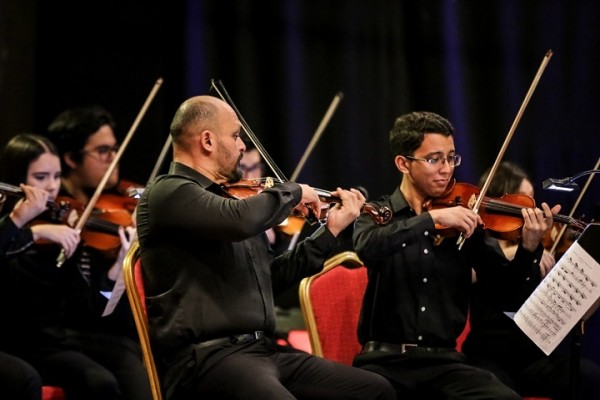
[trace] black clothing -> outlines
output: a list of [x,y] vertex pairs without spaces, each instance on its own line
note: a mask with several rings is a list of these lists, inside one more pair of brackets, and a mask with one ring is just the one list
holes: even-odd
[[[0,256],[4,256],[12,241],[18,236],[20,231],[18,227],[14,223],[7,213],[0,218]],[[31,238],[31,244],[33,241]]]
[[14,356],[0,352],[0,392],[4,398],[14,400],[42,400],[42,384],[40,376],[35,369],[24,361]]
[[[460,251],[456,244],[456,238],[447,238],[436,244],[437,234],[432,218],[427,212],[417,215],[409,206],[398,188],[391,196],[384,196],[375,204],[389,207],[394,214],[388,225],[377,225],[369,216],[362,216],[357,220],[353,237],[356,251],[369,270],[369,279],[363,302],[358,332],[359,340],[363,345],[370,341],[398,344],[415,344],[421,347],[454,348],[458,337],[464,328],[468,311],[471,282],[471,268],[475,268],[483,280],[490,276],[489,269],[502,282],[514,280],[539,279],[539,260],[542,252],[541,245],[533,254],[519,247],[514,261],[508,265],[486,243],[486,236],[478,231],[468,239]],[[472,396],[476,384],[487,384],[478,388],[477,398],[485,398],[482,391],[498,398],[515,398],[517,394],[507,389],[490,374],[466,365],[464,356],[460,353],[390,352],[373,351],[360,354],[355,359],[355,365],[378,371],[394,382],[401,394],[417,394],[426,388],[439,394]],[[459,382],[440,381],[441,377],[449,375],[453,370],[470,377]]]
[[[548,396],[557,399],[570,399],[570,357],[558,348],[547,357],[505,313],[517,311],[539,284],[539,280],[532,279],[520,282],[521,289],[517,290],[518,285],[514,284],[508,288],[495,279],[484,279],[474,284],[470,313],[471,329],[463,345],[463,350],[473,365],[490,370],[506,384],[524,395]],[[582,359],[580,367],[581,387],[579,391],[581,400],[600,399],[600,367],[588,360]],[[519,294],[510,302],[505,301],[507,290]],[[496,240],[490,239],[494,243],[498,255],[505,256]]]
[[[137,222],[149,322],[154,352],[163,376],[162,383],[168,398],[189,398],[190,393],[238,398],[284,399],[292,398],[290,393],[303,398],[391,398],[392,392],[388,382],[375,374],[363,374],[354,369],[311,356],[299,351],[274,345],[270,339],[275,327],[273,296],[303,278],[320,271],[336,241],[332,234],[324,227],[292,250],[274,258],[264,232],[284,220],[301,198],[301,187],[295,183],[285,183],[243,200],[225,198],[219,185],[187,166],[174,161],[168,175],[161,176],[145,189],[137,210]],[[205,341],[262,330],[268,336],[242,343],[218,343],[210,346],[202,345]]]
[[[81,248],[58,269],[56,261],[61,248],[55,244],[33,244],[31,228],[25,227],[12,236],[0,261],[0,311],[7,322],[0,331],[0,348],[25,360],[38,370],[45,385],[62,386],[68,399],[134,399],[145,400],[151,398],[147,374],[143,366],[139,344],[130,338],[110,330],[101,331],[99,325],[85,324],[90,321],[102,321],[100,315],[107,300],[100,294],[95,279],[88,281],[77,264],[82,256]],[[88,332],[77,330],[67,330],[70,321],[74,321],[73,325],[90,328]],[[87,262],[91,266],[98,265],[91,259]],[[86,337],[91,337],[95,340],[91,344]]]

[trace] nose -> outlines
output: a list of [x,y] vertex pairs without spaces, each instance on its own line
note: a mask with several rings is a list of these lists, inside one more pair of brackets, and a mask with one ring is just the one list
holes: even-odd
[[54,197],[57,195],[60,188],[61,182],[60,178],[56,179],[52,178],[54,179],[49,179],[44,189]]
[[442,158],[441,163],[441,171],[445,173],[451,173],[453,170],[453,166],[451,166],[450,161],[446,158]]

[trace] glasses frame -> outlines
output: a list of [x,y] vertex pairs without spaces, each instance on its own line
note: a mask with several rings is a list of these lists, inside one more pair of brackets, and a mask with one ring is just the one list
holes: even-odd
[[110,161],[110,154],[114,157],[119,150],[121,145],[110,146],[106,145],[101,145],[89,150],[81,150],[81,155],[91,155],[99,161],[106,162]]
[[444,162],[448,164],[451,168],[456,168],[454,167],[460,166],[462,159],[461,155],[455,154],[450,156],[444,157],[437,157],[439,158],[433,157],[424,158],[409,156],[403,156],[410,160],[420,161],[424,161],[429,165],[433,167],[438,165],[440,161],[444,160]]

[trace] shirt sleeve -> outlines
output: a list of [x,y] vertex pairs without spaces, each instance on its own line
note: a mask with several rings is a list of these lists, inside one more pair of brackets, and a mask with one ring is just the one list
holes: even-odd
[[313,275],[321,271],[328,257],[330,257],[333,250],[338,243],[338,239],[331,233],[327,227],[323,225],[310,236],[298,244],[292,249],[275,258],[271,266],[272,283],[275,296],[284,291],[305,277]]
[[9,215],[5,215],[0,221],[0,255],[4,256],[7,255],[13,255],[21,252],[33,244],[33,235],[30,228],[19,229],[12,220]]

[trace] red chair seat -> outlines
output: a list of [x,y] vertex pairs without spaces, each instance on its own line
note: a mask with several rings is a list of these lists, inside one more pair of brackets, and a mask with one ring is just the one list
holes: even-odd
[[42,389],[42,400],[66,400],[66,399],[63,388],[52,386],[43,386]]

